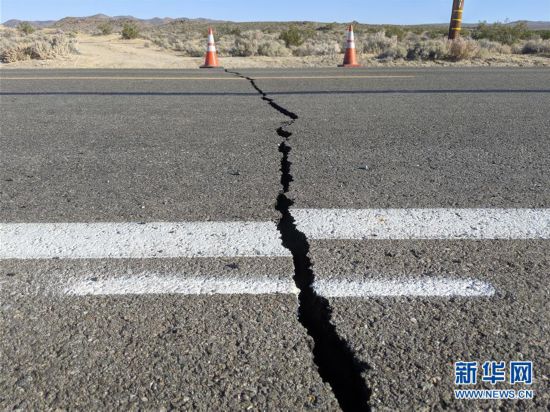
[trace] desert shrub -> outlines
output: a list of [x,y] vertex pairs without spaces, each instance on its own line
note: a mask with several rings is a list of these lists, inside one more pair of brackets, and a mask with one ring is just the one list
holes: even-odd
[[520,48],[520,52],[523,54],[550,54],[550,40],[545,40],[538,38],[540,39],[534,39],[526,41]]
[[479,56],[480,51],[480,47],[476,41],[469,39],[459,38],[449,42],[449,59],[457,61],[460,60],[471,59]]
[[150,48],[150,44],[151,46],[150,42],[144,42],[144,48]]
[[234,47],[231,52],[232,55],[237,56],[246,57],[255,55],[258,51],[258,42],[252,39],[248,39],[239,37],[235,41]]
[[236,37],[233,49],[232,48],[231,54],[235,56],[240,56],[245,57],[257,55],[258,51],[259,43],[262,38],[262,33],[259,31],[247,31],[242,33],[240,37]]
[[472,39],[487,39],[493,41],[497,41],[504,44],[512,45],[520,40],[525,39],[531,36],[531,33],[528,29],[526,23],[522,22],[512,25],[507,25],[500,23],[495,23],[490,25],[482,21],[476,28],[472,30],[471,35]]
[[291,51],[285,46],[285,44],[279,41],[272,40],[270,41],[265,41],[261,43],[258,47],[258,55],[264,56],[275,57],[280,57],[287,56],[291,55]]
[[383,31],[387,37],[391,38],[395,36],[399,40],[403,39],[406,33],[405,29],[400,26],[388,25],[389,26],[384,26],[384,30]]
[[391,38],[387,37],[384,31],[374,33],[370,33],[361,39],[364,54],[365,53],[373,53],[378,54],[387,49],[397,44],[397,36]]
[[[411,60],[451,60],[455,61],[474,58],[480,56],[480,47],[477,42],[471,39],[460,38],[453,41],[449,41],[442,37],[438,39],[431,39],[405,43],[407,47],[406,59]],[[380,54],[378,58],[398,58],[402,56],[403,50],[398,44],[393,49],[389,49],[387,53],[385,51]]]
[[240,28],[236,27],[230,30],[228,34],[230,34],[236,36],[240,36],[242,32]]
[[133,23],[125,23],[123,26],[121,34],[123,39],[134,39],[138,37],[139,35],[139,30],[137,26]]
[[298,47],[294,49],[293,54],[297,56],[309,56],[332,55],[337,54],[341,52],[341,48],[340,44],[336,41],[324,40],[316,40],[310,39]]
[[0,61],[3,63],[10,63],[22,60],[26,60],[30,58],[29,51],[26,46],[17,45],[15,42],[10,42],[3,38],[0,42]]
[[242,32],[241,28],[237,27],[222,26],[217,29],[216,34],[221,37],[222,36],[229,35],[236,36],[240,36]]
[[403,59],[407,58],[408,51],[407,47],[402,44],[396,44],[387,48],[380,53],[377,57],[379,59],[390,61],[390,60]]
[[153,43],[162,48],[168,49],[170,46],[166,38],[162,37],[158,38],[153,38],[152,41]]
[[174,34],[169,34],[166,38],[167,41],[169,45],[169,48],[176,50],[180,50],[178,49],[181,48],[182,42],[181,38],[178,36]]
[[18,32],[15,29],[7,28],[3,30],[0,30],[0,42],[15,38],[18,36]]
[[[226,35],[216,38],[216,46],[219,56],[232,56],[235,46],[235,42],[237,37],[233,35]],[[203,38],[195,40],[201,43],[201,45],[205,46],[204,40]]]
[[415,33],[411,31],[410,31],[406,33],[403,39],[403,41],[407,42],[408,43],[413,43],[420,42],[424,40],[425,40],[421,35],[421,33]]
[[32,54],[32,58],[41,59],[46,59],[69,55],[70,54],[78,54],[78,51],[74,42],[69,40],[64,36],[55,35],[35,42],[31,46]]
[[178,50],[183,52],[186,56],[193,57],[200,57],[204,56],[205,52],[205,48],[204,45],[198,43],[198,42],[191,41],[188,41],[178,44]]
[[310,29],[301,29],[296,26],[292,26],[286,30],[281,32],[280,37],[285,43],[286,47],[292,47],[292,46],[296,47],[301,45],[308,39],[314,36],[315,34],[314,30]]
[[[430,28],[430,29],[423,32],[422,36],[427,39],[438,39],[442,37],[447,37],[448,35],[448,29],[444,28]],[[462,28],[461,34],[463,37],[467,37],[469,35],[466,28]]]
[[447,58],[449,49],[447,41],[443,39],[437,40],[422,40],[414,42],[409,43],[406,59],[410,60],[439,60]]
[[104,22],[100,24],[97,27],[99,31],[102,35],[108,35],[112,33],[113,31],[113,26],[108,22]]
[[323,32],[331,32],[335,30],[336,28],[336,24],[334,23],[328,23],[328,24],[318,27],[317,30]]
[[26,22],[21,22],[17,27],[18,30],[26,35],[27,35],[31,34],[35,32],[35,29],[30,23]]
[[75,42],[66,36],[61,34],[51,35],[46,35],[42,34],[36,35],[33,34],[22,38],[4,38],[0,39],[0,61],[4,63],[9,63],[22,60],[33,59],[37,59],[41,60],[65,56],[78,53]]
[[478,42],[480,49],[489,53],[506,54],[510,54],[512,50],[510,46],[508,45],[486,39],[480,39]]

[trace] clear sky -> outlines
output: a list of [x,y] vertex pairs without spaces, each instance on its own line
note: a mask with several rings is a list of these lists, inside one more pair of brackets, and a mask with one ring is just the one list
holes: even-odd
[[[273,21],[304,20],[333,22],[331,21],[346,22],[355,20],[364,23],[388,23],[403,24],[448,22],[452,0],[260,0],[0,0],[0,22],[11,19],[32,20],[54,20],[68,16],[86,16],[101,13],[109,15],[130,15],[141,18],[162,17],[202,17],[214,19],[240,21]],[[464,21],[474,23],[485,20],[489,22],[511,20],[541,20],[550,21],[550,0],[465,0]]]

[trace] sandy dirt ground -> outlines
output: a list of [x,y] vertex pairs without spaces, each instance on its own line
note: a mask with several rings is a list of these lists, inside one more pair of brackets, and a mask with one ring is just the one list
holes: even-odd
[[[77,36],[79,54],[72,55],[62,58],[47,60],[29,60],[0,65],[2,69],[17,68],[148,68],[153,69],[168,68],[196,68],[202,64],[203,59],[184,56],[180,53],[163,49],[144,39],[122,40],[119,35],[99,36],[82,35]],[[496,55],[490,59],[455,62],[433,62],[401,61],[382,62],[369,55],[364,55],[359,58],[365,66],[395,67],[464,66],[541,66],[550,67],[550,58],[546,57],[523,55]],[[266,67],[271,68],[312,67],[333,67],[341,63],[344,54],[328,56],[286,57],[266,57],[262,56],[244,57],[220,57],[220,63],[227,68],[259,68]]]

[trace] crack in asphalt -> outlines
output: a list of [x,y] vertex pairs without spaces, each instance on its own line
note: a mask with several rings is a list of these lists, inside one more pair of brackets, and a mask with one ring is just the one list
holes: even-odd
[[291,150],[290,139],[292,135],[287,129],[299,118],[297,114],[278,104],[259,87],[254,79],[235,71],[225,70],[226,72],[248,80],[252,86],[270,106],[290,119],[283,122],[276,132],[282,139],[278,150],[282,154],[280,172],[282,190],[277,197],[276,210],[282,214],[277,226],[281,235],[283,246],[290,250],[293,258],[295,273],[293,280],[300,291],[298,297],[299,301],[298,316],[299,321],[313,340],[313,355],[319,374],[323,381],[329,384],[342,410],[347,411],[370,411],[369,401],[371,392],[362,377],[362,373],[369,367],[357,359],[352,350],[344,339],[340,337],[331,321],[332,310],[327,299],[317,294],[313,286],[315,276],[309,256],[309,243],[305,234],[298,229],[290,210],[293,202],[287,195],[292,181],[291,164],[288,157]]

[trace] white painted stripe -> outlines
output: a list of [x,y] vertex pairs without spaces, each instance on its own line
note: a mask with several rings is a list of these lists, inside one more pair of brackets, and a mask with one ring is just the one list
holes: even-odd
[[143,274],[137,276],[105,279],[93,281],[89,280],[73,283],[63,291],[65,294],[82,296],[87,295],[127,295],[160,294],[205,295],[220,294],[224,295],[239,294],[271,294],[275,293],[290,294],[295,294],[299,292],[291,278],[285,279],[261,277],[248,278],[240,277],[223,278],[205,277],[190,277],[162,276],[155,274]]
[[153,258],[186,257],[227,257],[290,256],[290,252],[282,246],[279,233],[274,222],[189,222],[175,223],[163,222],[156,223],[0,223],[0,259],[42,259],[55,257],[64,259],[97,258]]
[[[271,294],[275,293],[290,294],[295,294],[299,293],[290,275],[286,278],[254,277],[189,277],[173,275],[162,276],[154,273],[143,273],[138,275],[104,279],[78,281],[71,284],[62,291],[66,294],[83,296],[88,295],[132,295],[155,294],[210,295],[217,294]],[[495,290],[490,284],[470,279],[428,278],[414,279],[338,280],[317,280],[314,285],[316,292],[326,297],[353,297],[358,298],[403,296],[418,297],[442,297],[461,296],[465,297],[494,296]]]
[[[57,257],[69,259],[90,258],[137,258],[261,256],[290,256],[290,252],[282,246],[279,234],[273,222],[184,222],[178,223],[162,222],[141,224],[137,223],[0,223],[0,259],[40,259]],[[305,233],[309,239],[550,239],[550,209],[360,209],[356,210],[336,209],[292,209],[299,230]]]
[[292,209],[291,212],[295,219],[298,228],[310,239],[474,239],[550,239],[550,209]]
[[441,297],[471,297],[494,296],[495,290],[490,284],[476,280],[470,279],[435,278],[424,278],[414,279],[410,279],[384,279],[353,281],[354,280],[328,280],[320,279],[315,282],[314,288],[318,294],[328,297]]

